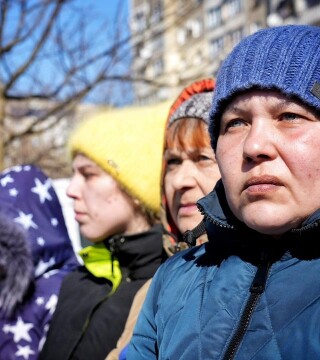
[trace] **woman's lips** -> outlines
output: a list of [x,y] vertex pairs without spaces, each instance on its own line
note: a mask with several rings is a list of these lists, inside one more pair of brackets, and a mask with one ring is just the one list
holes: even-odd
[[195,203],[190,203],[186,204],[181,204],[179,205],[178,214],[180,216],[185,216],[190,215],[198,211],[198,209]]
[[75,220],[79,222],[82,221],[80,220],[84,218],[85,214],[86,213],[75,211],[74,210]]
[[278,190],[280,186],[284,186],[283,185],[277,177],[268,175],[262,175],[264,176],[259,176],[250,178],[249,180],[245,182],[244,189],[247,192],[252,194],[257,193],[263,193],[272,192]]

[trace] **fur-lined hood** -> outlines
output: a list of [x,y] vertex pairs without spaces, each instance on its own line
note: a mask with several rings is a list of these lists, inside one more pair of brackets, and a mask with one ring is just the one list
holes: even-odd
[[30,246],[27,241],[26,232],[11,220],[3,215],[0,215],[0,307],[2,314],[8,317],[23,300],[27,293],[32,283],[34,276],[34,269]]
[[67,269],[78,265],[75,256],[67,230],[59,200],[50,180],[39,168],[31,165],[11,167],[0,174],[0,301],[1,315],[10,315],[21,302],[38,279],[48,277],[62,269]]

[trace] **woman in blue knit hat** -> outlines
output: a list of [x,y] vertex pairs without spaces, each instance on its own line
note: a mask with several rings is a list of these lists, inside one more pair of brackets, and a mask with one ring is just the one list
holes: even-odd
[[[174,256],[161,266],[154,278],[138,320],[128,352],[127,359],[191,359],[236,359],[241,360],[260,359],[319,359],[320,353],[319,325],[320,321],[320,227],[320,27],[301,25],[290,25],[260,31],[242,40],[225,60],[219,72],[211,111],[210,136],[222,177],[211,194],[198,201],[199,210],[204,214],[204,223],[209,241]],[[193,244],[193,233],[189,232],[186,240]]]

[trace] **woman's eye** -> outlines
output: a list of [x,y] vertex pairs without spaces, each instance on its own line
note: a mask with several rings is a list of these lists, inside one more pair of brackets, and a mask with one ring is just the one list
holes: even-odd
[[89,179],[93,177],[94,175],[95,177],[95,174],[91,172],[83,172],[82,175],[85,179]]
[[166,160],[168,166],[170,166],[177,165],[181,163],[180,159],[176,158],[169,158],[171,159],[167,159],[167,162]]
[[224,131],[228,131],[228,129],[239,127],[244,125],[244,121],[240,119],[232,119],[234,120],[230,120],[226,122],[225,121],[224,127]]
[[301,116],[297,114],[293,113],[284,113],[281,115],[281,119],[283,120],[290,121],[296,120],[301,118]]
[[198,158],[198,161],[205,161],[212,160],[209,156],[202,154],[200,154]]
[[212,156],[204,154],[201,154],[197,157],[196,162],[197,162],[199,166],[204,167],[213,166],[216,162],[215,157],[213,154]]

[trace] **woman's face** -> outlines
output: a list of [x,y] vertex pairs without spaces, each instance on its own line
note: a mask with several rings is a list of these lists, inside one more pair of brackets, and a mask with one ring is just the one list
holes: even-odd
[[214,187],[216,183],[220,178],[220,175],[214,154],[210,146],[205,148],[200,148],[195,151],[191,149],[180,150],[177,148],[168,149],[165,154],[166,168],[164,183],[165,195],[170,214],[178,229],[182,233],[193,228],[200,223],[203,217],[197,208],[196,203],[199,199],[208,194]]
[[136,213],[137,211],[131,198],[121,190],[116,181],[105,171],[84,155],[78,154],[73,161],[73,176],[67,190],[67,195],[74,200],[75,219],[79,224],[81,233],[84,237],[93,242],[98,242],[107,237],[117,234],[127,234],[137,232],[137,220]]
[[289,230],[298,226],[312,213],[320,207],[320,116],[299,102],[292,100],[276,91],[252,90],[235,98],[226,108],[221,119],[220,135],[218,139],[216,155],[230,208],[239,220],[243,221],[247,226],[260,232],[271,235],[280,235]]

